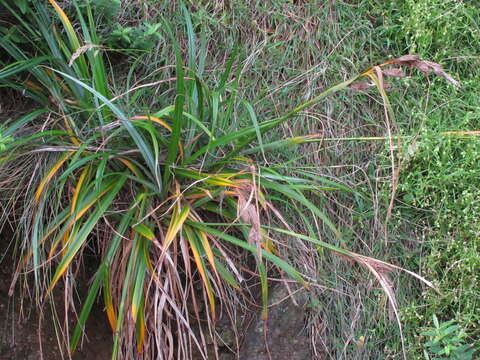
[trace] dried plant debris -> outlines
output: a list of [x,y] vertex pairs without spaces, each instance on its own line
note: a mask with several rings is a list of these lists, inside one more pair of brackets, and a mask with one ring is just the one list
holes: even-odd
[[[402,69],[398,67],[386,67],[392,65],[407,66],[405,67],[415,68],[426,74],[432,72],[436,75],[442,77],[456,87],[461,87],[461,83],[456,80],[446,72],[440,64],[423,60],[417,55],[406,55],[389,61],[379,65],[378,67],[382,68],[383,75],[396,78],[403,78],[407,76]],[[360,82],[355,82],[349,85],[349,88],[356,91],[366,91],[370,86],[376,86],[372,83],[365,81],[358,81]],[[373,67],[362,75],[367,75],[374,69]],[[384,87],[388,89],[388,83],[384,83]]]
[[364,91],[368,89],[370,87],[375,85],[371,83],[366,81],[361,81],[363,82],[355,82],[349,85],[348,87],[353,90],[358,91]]
[[92,49],[96,48],[100,48],[100,46],[89,43],[86,44],[78,48],[72,55],[69,61],[68,66],[71,67],[77,58],[78,58],[84,53]]
[[392,60],[384,64],[396,64],[416,68],[426,74],[432,72],[438,76],[445,78],[449,82],[456,87],[460,87],[461,83],[452,78],[450,75],[445,72],[443,68],[440,64],[428,61],[421,60],[418,55],[406,55],[399,58]]
[[402,78],[406,77],[406,75],[400,68],[392,67],[391,68],[387,68],[382,70],[383,74],[386,76],[398,78]]
[[235,189],[235,193],[238,199],[237,212],[237,217],[247,224],[251,225],[251,227],[248,238],[248,242],[252,245],[257,245],[257,254],[261,259],[261,248],[262,238],[261,233],[260,212],[258,206],[258,190],[252,182],[248,181],[239,182],[239,187]]

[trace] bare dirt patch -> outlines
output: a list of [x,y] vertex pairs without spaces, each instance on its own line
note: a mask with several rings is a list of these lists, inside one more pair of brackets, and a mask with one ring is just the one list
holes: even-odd
[[[43,319],[39,318],[40,311],[30,299],[25,299],[21,302],[18,289],[12,296],[8,296],[15,263],[10,245],[11,239],[11,233],[5,233],[0,235],[0,360],[55,360],[68,359],[69,356],[62,344],[63,336],[55,326],[53,312],[47,303],[43,308]],[[100,305],[95,305],[86,327],[86,336],[81,347],[71,358],[75,360],[106,360],[111,358],[112,334]],[[59,310],[63,307],[62,291],[54,294],[53,300]],[[69,324],[70,331],[74,330],[75,322]],[[63,314],[59,311],[58,317],[63,323]],[[87,280],[80,280],[86,284]],[[33,291],[33,285],[29,288]],[[73,320],[75,316],[69,316]]]

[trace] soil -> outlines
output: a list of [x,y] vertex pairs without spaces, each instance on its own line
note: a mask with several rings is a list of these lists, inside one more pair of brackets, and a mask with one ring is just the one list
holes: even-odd
[[[48,304],[44,307],[43,318],[40,326],[38,309],[32,301],[26,299],[21,303],[18,288],[12,296],[8,295],[13,273],[14,265],[12,253],[9,247],[12,236],[4,231],[4,235],[0,234],[0,360],[57,360],[70,359],[68,354],[57,339],[57,334],[54,324],[52,312]],[[95,305],[86,326],[86,333],[81,348],[70,358],[74,360],[107,360],[111,358],[112,334],[101,306]],[[60,290],[52,295],[58,308],[63,306],[63,298]],[[75,325],[73,316],[71,316],[72,321],[69,325],[71,332]],[[63,320],[63,314],[59,313],[59,319]]]
[[294,296],[295,301],[293,301],[287,288],[282,284],[278,284],[272,290],[270,294],[269,304],[274,306],[270,307],[267,321],[264,321],[258,312],[255,322],[245,331],[246,337],[240,352],[240,359],[257,360],[308,360],[312,359],[308,339],[305,329],[305,305],[307,301],[307,297],[303,291]]
[[[312,360],[308,337],[305,330],[305,308],[308,297],[302,290],[291,296],[296,287],[290,284],[290,292],[284,284],[277,284],[270,289],[268,321],[264,321],[261,316],[261,310],[252,311],[247,316],[249,320],[240,325],[239,331],[240,341],[240,353],[238,357],[228,349],[235,348],[234,334],[229,321],[220,320],[217,324],[217,333],[222,340],[218,344],[219,360]],[[208,360],[215,360],[213,348],[208,348]],[[200,354],[195,354],[192,360],[204,360]]]
[[[304,330],[305,319],[304,314],[305,295],[297,295],[295,304],[289,297],[289,293],[282,283],[271,288],[269,303],[275,305],[270,308],[267,322],[261,319],[260,311],[253,311],[251,319],[238,330],[241,340],[239,358],[228,349],[235,348],[234,336],[229,321],[217,323],[217,331],[223,342],[219,349],[220,360],[307,360],[311,359],[308,340]],[[0,360],[61,360],[70,358],[58,337],[49,305],[44,306],[43,318],[40,326],[38,307],[26,298],[21,304],[18,289],[12,297],[8,296],[15,263],[9,246],[11,235],[4,232],[0,237]],[[81,346],[71,358],[73,360],[107,360],[111,359],[112,333],[101,305],[95,304],[86,326],[86,335]],[[61,286],[58,286],[57,292],[53,294],[53,300],[58,309],[63,307],[63,296]],[[88,277],[83,280],[78,280],[80,297],[84,297],[87,289]],[[69,314],[72,321],[69,326],[71,332],[74,327],[74,314]],[[63,312],[59,309],[58,319],[63,320]],[[208,359],[214,359],[213,352],[208,349],[209,354]],[[193,359],[202,359],[201,355]],[[78,312],[81,306],[77,306]]]

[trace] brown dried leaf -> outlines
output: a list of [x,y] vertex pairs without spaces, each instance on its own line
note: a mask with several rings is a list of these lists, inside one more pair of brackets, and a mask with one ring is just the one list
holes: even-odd
[[391,83],[383,81],[383,86],[384,90],[386,90],[390,91],[393,87]]
[[460,82],[457,81],[444,71],[442,66],[440,64],[428,61],[422,61],[420,60],[415,62],[410,66],[412,66],[416,68],[425,73],[428,73],[432,71],[438,76],[445,78],[449,82],[456,87],[460,87],[461,86]]
[[410,54],[409,55],[405,55],[398,58],[392,60],[391,63],[402,65],[406,65],[404,64],[406,63],[412,62],[420,60],[420,57],[418,55]]
[[460,87],[461,85],[461,83],[452,78],[449,74],[445,72],[440,64],[431,62],[425,62],[428,63],[432,70],[436,75],[444,78],[456,87]]
[[370,83],[366,82],[357,82],[350,84],[348,87],[353,90],[356,91],[363,91],[367,90],[370,86],[373,86]]
[[389,320],[393,322],[396,317],[399,322],[398,313],[398,307],[395,293],[393,285],[393,282],[390,277],[389,274],[393,269],[388,265],[377,260],[372,258],[361,256],[355,258],[356,262],[370,271],[379,282],[383,290],[387,296],[389,305]]
[[406,77],[405,73],[399,68],[387,68],[382,70],[383,74],[387,76],[398,78],[402,78]]
[[431,67],[429,66],[427,61],[416,61],[411,64],[411,66],[416,68],[422,72],[426,74],[427,74],[431,71]]
[[248,241],[251,245],[256,245],[260,256],[262,255],[260,249],[262,240],[260,228],[261,226],[259,210],[256,205],[255,196],[256,192],[252,183],[248,182],[244,182],[241,187],[236,188],[235,192],[238,199],[237,206],[237,217],[241,219],[245,223],[251,225]]
[[395,64],[403,66],[407,66],[415,68],[426,74],[432,72],[438,76],[445,78],[449,82],[456,87],[460,87],[461,83],[452,78],[450,75],[445,72],[443,68],[440,64],[428,61],[421,60],[418,55],[406,55],[389,61],[390,64]]
[[84,53],[87,51],[91,50],[91,49],[99,47],[98,45],[91,44],[87,44],[80,47],[73,53],[71,57],[68,65],[71,67],[72,66],[74,61]]

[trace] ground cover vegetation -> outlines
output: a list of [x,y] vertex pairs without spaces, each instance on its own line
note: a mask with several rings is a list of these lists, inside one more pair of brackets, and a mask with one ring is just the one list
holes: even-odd
[[[422,336],[422,327],[438,328],[438,322],[450,325],[455,336],[465,331],[468,335],[461,335],[455,346],[465,346],[465,358],[471,358],[474,349],[479,349],[479,320],[478,316],[479,298],[478,276],[480,268],[478,253],[479,242],[478,211],[478,169],[479,145],[477,138],[467,134],[478,134],[480,116],[478,99],[480,68],[478,55],[480,47],[478,17],[479,5],[473,2],[434,1],[408,2],[398,6],[384,7],[385,30],[392,42],[422,56],[447,64],[449,69],[462,81],[462,91],[455,91],[435,82],[425,90],[428,96],[406,97],[405,110],[397,109],[410,123],[404,129],[413,129],[419,136],[407,145],[405,167],[399,183],[399,194],[404,204],[398,207],[398,214],[412,222],[424,226],[422,244],[418,249],[421,256],[415,260],[420,271],[435,282],[441,295],[425,290],[419,298],[423,300],[412,299],[404,311],[404,315],[413,336],[411,350],[418,358],[463,358],[459,355],[427,351],[421,347],[430,338]],[[438,135],[450,131],[462,131],[466,135],[462,140]],[[416,111],[404,111],[414,106]],[[438,316],[437,324],[433,319]]]
[[[247,282],[259,284],[263,314],[267,316],[268,276],[293,279],[309,288],[311,316],[308,326],[314,355],[320,358],[396,358],[402,355],[403,335],[408,358],[472,358],[478,336],[478,154],[478,60],[478,5],[431,0],[385,4],[372,1],[348,2],[239,2],[33,1],[1,1],[6,17],[2,24],[0,84],[31,100],[28,113],[10,109],[0,127],[2,220],[16,224],[19,265],[14,278],[26,281],[20,274],[32,272],[39,303],[62,281],[67,299],[74,296],[75,274],[82,270],[86,252],[98,254],[99,263],[70,337],[64,335],[65,347],[75,350],[96,297],[103,297],[108,318],[115,335],[113,356],[128,356],[189,358],[196,348],[206,349],[207,337],[215,339],[214,321],[223,314],[235,321],[235,303],[250,302]],[[420,285],[418,281],[391,273],[397,265],[432,278],[441,295]],[[447,71],[462,82],[461,88],[435,64],[422,62],[416,57],[405,57],[386,65],[385,60],[416,52],[421,58],[444,63]],[[404,331],[394,322],[399,305]],[[425,79],[422,69],[442,76]],[[383,83],[391,84],[387,95]]]

